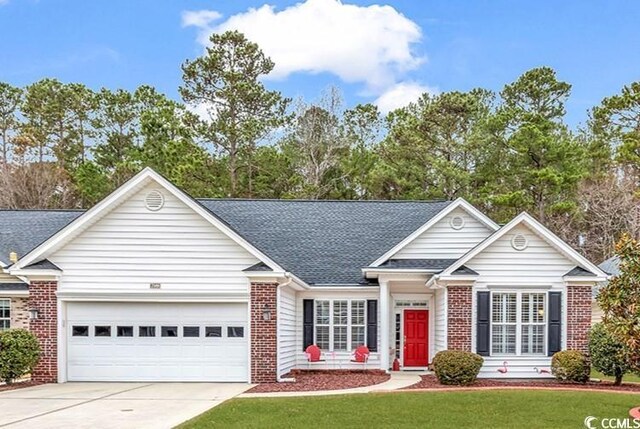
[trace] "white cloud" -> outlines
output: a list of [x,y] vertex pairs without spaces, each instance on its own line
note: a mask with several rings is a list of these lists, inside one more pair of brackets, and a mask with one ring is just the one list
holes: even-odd
[[212,22],[221,18],[222,16],[221,14],[215,11],[207,10],[202,10],[200,11],[184,11],[182,14],[182,25],[186,27],[187,26],[193,26],[201,28],[205,28]]
[[382,113],[387,113],[398,108],[408,105],[409,103],[417,101],[423,93],[427,92],[428,93],[434,94],[438,92],[436,88],[429,87],[415,82],[401,82],[391,86],[377,98],[374,102],[378,107]]
[[308,0],[278,11],[273,6],[265,5],[231,16],[223,22],[216,23],[222,16],[213,10],[187,11],[182,14],[183,26],[194,26],[200,29],[198,41],[206,46],[210,33],[237,30],[242,32],[251,40],[258,43],[266,54],[277,64],[269,78],[283,79],[293,73],[302,72],[315,74],[326,72],[336,75],[344,81],[351,83],[364,83],[366,92],[380,94],[401,79],[406,72],[415,69],[427,59],[414,53],[412,47],[421,40],[421,31],[418,25],[390,6],[382,5],[361,6],[345,4],[338,0]]

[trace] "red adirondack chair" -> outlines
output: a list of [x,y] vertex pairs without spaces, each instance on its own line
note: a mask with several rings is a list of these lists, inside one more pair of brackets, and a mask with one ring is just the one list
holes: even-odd
[[312,363],[317,362],[322,362],[326,361],[322,358],[322,352],[320,348],[316,345],[309,345],[305,350],[305,355],[307,359],[308,365],[309,370],[310,368]]
[[366,366],[370,355],[370,352],[367,346],[363,345],[357,347],[353,353],[352,357],[351,362],[358,363],[363,365],[363,370],[366,370]]

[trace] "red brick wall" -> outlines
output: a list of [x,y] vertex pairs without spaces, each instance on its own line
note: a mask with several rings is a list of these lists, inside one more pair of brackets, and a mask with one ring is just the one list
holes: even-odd
[[447,350],[471,351],[472,341],[472,287],[468,286],[447,286],[447,333],[448,337]]
[[591,324],[592,309],[591,308],[592,290],[591,286],[579,285],[568,285],[567,290],[567,349],[578,350],[588,352],[588,334]]
[[[277,310],[276,306],[277,302],[277,283],[251,283],[251,383],[268,383],[277,381]],[[265,305],[269,306],[271,313],[271,318],[268,322],[263,319],[263,315]]]
[[30,321],[30,329],[36,336],[39,340],[41,348],[41,356],[38,364],[31,375],[32,380],[45,383],[57,383],[57,302],[56,297],[57,281],[32,281],[29,287],[29,308],[34,308],[38,310],[38,318]]

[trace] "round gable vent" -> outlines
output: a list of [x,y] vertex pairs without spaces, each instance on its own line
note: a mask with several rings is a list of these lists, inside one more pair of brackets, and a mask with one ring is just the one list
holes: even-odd
[[164,203],[164,198],[162,194],[157,190],[153,190],[148,193],[145,197],[145,205],[148,210],[154,211],[158,211],[163,207]]
[[450,225],[453,229],[458,230],[462,229],[464,226],[464,218],[461,216],[457,215],[452,217],[450,221]]
[[525,250],[528,246],[528,241],[526,237],[522,234],[516,234],[512,239],[511,241],[512,247],[516,250],[520,251]]

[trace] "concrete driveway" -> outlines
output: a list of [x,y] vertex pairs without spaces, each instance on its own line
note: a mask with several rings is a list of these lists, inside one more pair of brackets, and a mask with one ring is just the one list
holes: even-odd
[[117,428],[121,429],[134,428],[171,428],[247,390],[252,385],[236,383],[66,383],[44,385],[4,392],[0,392],[0,427],[15,428],[93,428],[100,429]]

